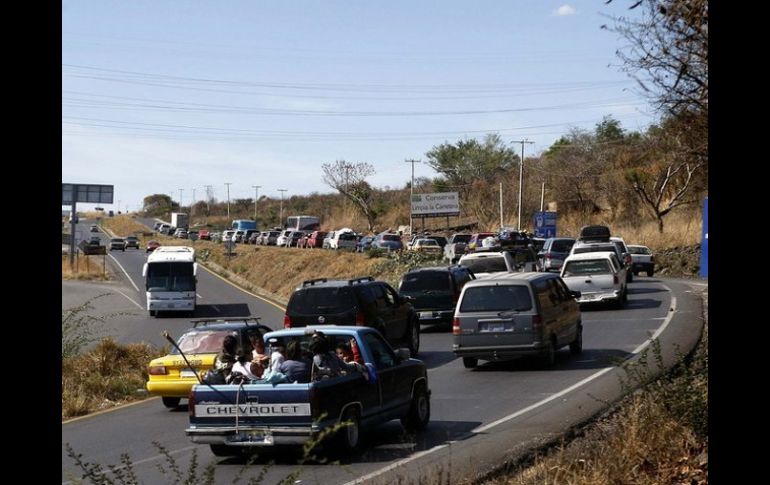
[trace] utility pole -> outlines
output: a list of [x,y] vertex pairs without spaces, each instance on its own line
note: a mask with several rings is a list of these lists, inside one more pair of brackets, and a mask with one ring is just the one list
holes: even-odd
[[179,187],[180,196],[179,207],[180,213],[183,209],[181,208],[183,207],[182,198],[182,194],[184,189],[180,188]]
[[544,192],[545,182],[542,182],[541,187],[541,193],[540,206],[540,210],[542,213],[544,206]]
[[229,190],[229,186],[233,183],[225,183],[225,184],[227,187],[227,217],[228,223],[229,225],[230,217],[230,203]]
[[413,232],[413,221],[411,208],[412,206],[412,202],[414,191],[414,164],[421,162],[418,160],[410,159],[404,161],[407,163],[411,163],[412,165],[411,177],[409,206],[410,212],[410,226],[409,224],[410,232],[410,237]]
[[207,212],[207,216],[210,215],[210,205],[209,201],[211,198],[210,196],[212,192],[212,185],[205,185],[202,187],[206,188],[206,196]]
[[254,219],[256,222],[257,216],[257,207],[258,193],[258,189],[262,187],[260,186],[256,185],[258,186],[252,186],[252,188],[255,188],[255,193],[254,212]]
[[277,189],[277,191],[281,192],[280,212],[279,219],[279,226],[283,227],[283,197],[284,199],[283,193],[287,191],[287,189]]
[[500,230],[504,229],[503,228],[503,197],[502,186],[502,182],[500,182],[499,185],[499,196],[500,216]]
[[519,141],[514,141],[511,143],[521,143],[522,147],[522,153],[520,163],[519,185],[518,204],[517,229],[519,232],[521,229],[521,218],[522,200],[523,178],[524,144],[533,144],[535,143],[526,139]]

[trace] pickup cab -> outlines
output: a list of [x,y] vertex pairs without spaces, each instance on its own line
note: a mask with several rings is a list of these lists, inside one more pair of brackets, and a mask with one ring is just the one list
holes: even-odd
[[194,443],[209,444],[214,455],[219,456],[239,455],[246,450],[256,451],[283,445],[302,446],[309,441],[333,439],[333,449],[348,454],[358,448],[362,430],[398,418],[408,431],[419,431],[427,426],[430,414],[430,396],[426,367],[422,361],[409,358],[408,349],[393,350],[374,328],[353,326],[317,326],[286,329],[267,333],[263,338],[272,345],[285,345],[295,339],[303,350],[307,350],[313,333],[321,330],[334,345],[354,339],[364,363],[363,372],[352,371],[347,374],[306,383],[262,383],[258,381],[237,385],[195,384],[189,396],[189,426],[185,432]]

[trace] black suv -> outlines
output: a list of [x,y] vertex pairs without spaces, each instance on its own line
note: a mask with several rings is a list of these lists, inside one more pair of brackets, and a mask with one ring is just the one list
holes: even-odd
[[421,324],[440,323],[450,325],[454,315],[455,307],[463,287],[467,282],[475,279],[475,275],[469,268],[461,266],[445,266],[443,267],[434,267],[416,268],[403,275],[399,283],[399,293],[403,296],[408,296],[414,299],[413,305]]
[[349,325],[368,326],[377,329],[395,349],[403,343],[408,347],[412,357],[417,355],[420,342],[420,327],[417,315],[412,306],[410,298],[401,296],[387,283],[368,276],[347,280],[332,280],[322,278],[305,281],[295,290],[288,303],[284,320],[284,328],[304,327],[315,325]]

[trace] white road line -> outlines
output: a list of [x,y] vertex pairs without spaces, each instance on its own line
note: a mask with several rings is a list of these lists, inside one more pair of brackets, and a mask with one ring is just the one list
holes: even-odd
[[145,308],[140,304],[121,291],[117,289],[115,289],[113,290],[119,293],[125,297],[130,301],[136,305],[140,310],[144,310]]
[[[132,467],[133,466],[157,460],[165,457],[166,456],[161,454],[141,460],[131,462]],[[173,451],[169,452],[170,455],[174,455],[197,448],[196,445],[193,445]],[[112,473],[117,470],[120,470],[127,467],[129,465],[119,465],[121,466],[116,466],[110,470],[105,471],[96,475],[104,475],[108,473]],[[62,485],[69,485],[75,482],[71,481],[62,482]]]
[[135,288],[137,292],[140,292],[139,288],[134,283],[131,278],[123,267],[118,261],[112,254],[108,255],[111,257],[120,268],[126,276],[131,284]]
[[386,472],[399,467],[404,464],[419,458],[433,452],[449,446],[447,443],[442,445],[439,445],[432,448],[415,454],[410,457],[398,461],[381,469],[348,482],[343,485],[354,485],[358,484],[382,474]]
[[[560,397],[582,386],[608,372],[616,367],[609,367],[600,370],[586,378],[559,392],[549,397],[516,412],[483,426],[471,430],[472,434],[482,433],[498,425],[520,416],[526,413]],[[404,459],[352,481],[348,482],[343,485],[355,485],[385,473],[428,454],[439,450],[449,445],[443,444]],[[668,325],[676,311],[676,298],[672,296],[671,301],[670,309],[662,324],[651,337],[633,351],[633,354],[637,354],[647,347],[653,339],[657,338]],[[671,289],[664,285],[662,286],[671,293]]]

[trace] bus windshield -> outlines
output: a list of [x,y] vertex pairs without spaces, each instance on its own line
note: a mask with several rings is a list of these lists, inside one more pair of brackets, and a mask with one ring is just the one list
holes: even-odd
[[193,273],[193,263],[156,262],[148,264],[146,283],[146,287],[147,291],[195,291],[196,287],[195,277]]

